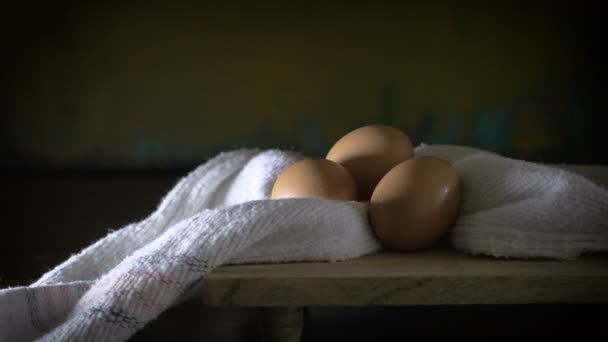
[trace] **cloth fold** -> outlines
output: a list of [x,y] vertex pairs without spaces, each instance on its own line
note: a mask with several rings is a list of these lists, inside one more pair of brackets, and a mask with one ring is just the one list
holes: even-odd
[[[272,184],[281,171],[304,156],[293,152],[274,150],[243,149],[220,154],[197,168],[177,183],[149,217],[112,232],[44,275],[30,286],[0,290],[0,341],[26,341],[37,339],[44,341],[124,341],[172,305],[195,294],[206,274],[219,265],[230,263],[309,261],[336,261],[358,257],[381,249],[368,224],[366,203],[312,199],[268,200]],[[458,218],[450,232],[453,247],[469,253],[506,257],[572,258],[586,252],[608,250],[608,190],[582,176],[554,167],[507,158],[488,152],[465,147],[422,144],[415,149],[416,156],[428,155],[444,158],[453,164],[462,182],[463,200]]]
[[[489,152],[461,146],[423,145],[416,147],[415,156],[436,156],[450,161],[458,173],[463,189],[463,198],[458,218],[450,232],[450,238],[454,247],[473,254],[485,254],[498,257],[541,257],[561,259],[573,258],[583,253],[608,249],[608,191],[604,185],[597,184],[582,176],[557,167],[508,158]],[[603,171],[608,175],[608,167],[602,167]]]

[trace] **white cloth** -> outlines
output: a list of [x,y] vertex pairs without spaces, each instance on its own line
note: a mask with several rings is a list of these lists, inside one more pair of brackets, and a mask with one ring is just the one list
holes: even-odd
[[[143,220],[114,231],[46,274],[30,286],[0,290],[0,341],[27,341],[38,338],[44,341],[124,341],[170,306],[191,294],[213,268],[226,263],[344,260],[377,251],[381,248],[368,225],[365,203],[311,199],[268,200],[271,187],[279,173],[302,156],[282,151],[239,150],[221,154],[199,167],[177,183],[151,215]],[[569,258],[588,251],[608,250],[608,190],[580,176],[551,167],[506,158],[490,153],[463,147],[422,145],[416,148],[416,156],[431,155],[444,158],[452,162],[462,181],[463,201],[459,216],[451,232],[451,242],[460,250],[497,256]]]
[[[415,156],[429,155],[443,158],[451,162],[459,176],[463,190],[462,201],[459,215],[450,233],[452,245],[461,250],[475,254],[485,254],[498,257],[541,257],[561,259],[572,258],[586,252],[608,250],[608,191],[603,184],[597,184],[581,175],[556,167],[503,157],[496,154],[467,147],[423,144],[416,148]],[[596,167],[591,169],[595,174],[603,172],[604,178],[608,173],[608,167]]]

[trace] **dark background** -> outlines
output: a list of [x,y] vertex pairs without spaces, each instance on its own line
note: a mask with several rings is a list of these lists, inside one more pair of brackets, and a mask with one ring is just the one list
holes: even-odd
[[221,151],[238,147],[295,148],[311,155],[324,155],[334,141],[353,128],[370,123],[383,123],[400,127],[417,144],[422,142],[469,145],[524,159],[576,163],[607,163],[607,154],[598,148],[606,121],[602,112],[603,79],[599,72],[604,60],[600,8],[573,1],[409,1],[403,4],[390,1],[358,2],[307,1],[289,5],[276,2],[257,2],[253,4],[194,4],[185,1],[136,3],[61,1],[2,5],[2,70],[0,165],[13,168],[99,168],[110,169],[189,168]]
[[[150,1],[127,5],[120,2],[35,1],[0,5],[0,165],[2,172],[2,260],[0,264],[0,287],[25,285],[72,254],[114,229],[147,216],[180,176],[218,152],[239,147],[286,148],[299,150],[309,155],[322,156],[336,139],[351,129],[369,123],[385,123],[401,128],[415,142],[469,145],[528,160],[556,163],[608,164],[608,154],[602,146],[606,128],[603,17],[598,5],[573,1],[432,1],[356,3],[311,1],[294,4],[259,2],[248,5]],[[566,315],[575,327],[607,320],[604,306],[558,306],[421,308],[357,311],[317,311],[307,334],[320,338],[321,330],[330,335],[352,326],[354,334],[386,332],[381,319],[404,326],[411,319],[418,328],[411,335],[425,336],[422,327],[433,329],[434,322],[455,319],[455,335],[489,334],[488,330],[475,330],[478,319],[497,330],[507,328],[500,323],[520,315],[540,322],[533,327],[528,320],[515,320],[521,329],[549,335],[556,317]],[[184,314],[172,311],[158,326],[183,328]]]

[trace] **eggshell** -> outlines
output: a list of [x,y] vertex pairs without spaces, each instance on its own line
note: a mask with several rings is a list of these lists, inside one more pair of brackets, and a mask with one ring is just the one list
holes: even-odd
[[392,169],[380,180],[371,197],[369,208],[370,221],[374,232],[381,242],[390,249],[406,251],[412,251],[428,247],[441,238],[456,218],[460,202],[461,192],[459,178],[449,162],[435,157],[421,157],[408,160],[399,164]]
[[340,200],[356,200],[357,191],[355,181],[348,171],[342,166],[336,163],[326,159],[304,159],[293,164],[280,174],[273,186],[271,197],[273,199],[288,198],[322,198]]
[[391,126],[379,125],[369,125],[354,130],[339,139],[328,152],[326,158],[342,165],[349,171],[354,178],[358,189],[358,200],[368,201],[375,187],[383,176],[392,168],[399,163],[412,158],[414,154],[412,143],[409,137],[400,130]]

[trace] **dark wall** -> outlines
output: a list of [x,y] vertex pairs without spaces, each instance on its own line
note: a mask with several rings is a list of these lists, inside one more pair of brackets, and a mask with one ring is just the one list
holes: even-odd
[[428,1],[349,3],[312,1],[297,5],[277,4],[228,5],[186,2],[143,2],[138,5],[96,1],[86,2],[58,1],[10,5],[1,13],[3,46],[0,142],[1,166],[36,167],[134,168],[192,166],[220,151],[238,147],[295,148],[311,155],[323,155],[335,140],[351,129],[369,123],[385,123],[401,127],[415,142],[461,144],[484,148],[518,158],[555,162],[607,163],[606,153],[593,147],[602,137],[598,67],[601,63],[600,53],[599,16],[593,8],[570,1],[503,2],[471,1]]

